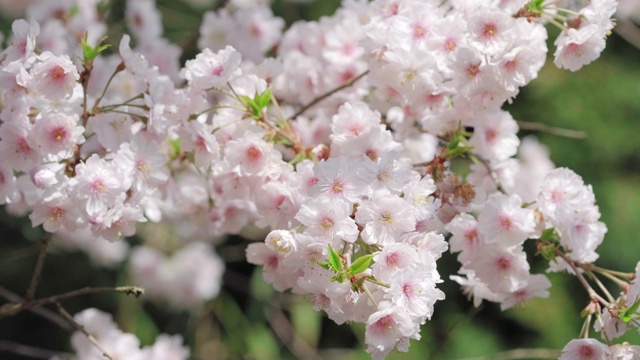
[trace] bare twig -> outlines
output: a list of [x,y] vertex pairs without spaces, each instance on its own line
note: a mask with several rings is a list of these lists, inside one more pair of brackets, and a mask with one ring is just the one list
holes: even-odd
[[596,293],[595,291],[589,284],[572,260],[568,259],[564,253],[557,249],[555,249],[555,254],[561,258],[571,267],[575,274],[578,279],[588,293],[588,294],[591,299],[599,301],[603,305],[608,308],[612,305],[606,300]]
[[[72,331],[73,329],[66,321],[57,314],[45,308],[39,307],[41,308],[33,308],[28,310],[46,319],[64,329],[68,331]],[[0,286],[0,296],[14,303],[21,303],[25,301],[25,299],[18,295],[5,288]]]
[[25,345],[3,340],[0,340],[0,352],[7,352],[31,358],[40,359],[49,359],[55,356],[63,356],[66,358],[71,358],[71,354],[67,354],[58,352],[51,350],[43,349]]
[[369,73],[369,69],[361,74],[345,83],[331,90],[316,98],[309,103],[303,106],[300,110],[290,117],[290,119],[294,119],[301,115],[309,109],[325,99],[339,91],[349,87]]
[[72,316],[64,309],[60,303],[56,302],[55,304],[60,314],[68,321],[78,330],[84,334],[88,339],[102,354],[106,358],[110,360],[114,360],[106,351],[93,335],[92,335],[85,330],[84,327],[74,320]]
[[547,125],[542,123],[526,121],[521,121],[517,121],[517,122],[520,129],[525,130],[544,132],[553,135],[570,138],[577,139],[583,139],[587,136],[584,131],[568,129],[555,127]]
[[22,311],[27,310],[49,304],[53,304],[63,300],[79,296],[91,294],[96,294],[114,292],[124,293],[128,295],[133,295],[137,297],[144,294],[144,289],[136,286],[121,286],[119,287],[106,287],[94,288],[88,287],[36,300],[28,301],[20,303],[12,303],[3,305],[0,309],[0,318],[7,316],[14,315]]
[[293,331],[291,323],[280,309],[274,306],[271,309],[267,314],[267,319],[271,327],[276,335],[295,356],[300,359],[320,359],[320,358],[313,348],[304,341]]
[[511,350],[502,352],[487,356],[482,356],[478,357],[459,359],[462,360],[500,360],[523,359],[557,359],[561,354],[561,350],[549,349],[515,349]]
[[618,19],[617,25],[613,30],[626,41],[630,44],[639,49],[640,49],[640,29],[632,21],[625,19]]
[[30,284],[26,292],[26,301],[30,301],[33,300],[37,287],[39,283],[44,262],[47,254],[48,248],[52,238],[52,234],[48,233],[45,237],[42,242],[42,246],[39,253],[34,271],[31,279]]
[[498,191],[504,194],[508,193],[505,190],[502,186],[497,174],[490,165],[488,161],[484,159],[479,156],[474,156],[474,158],[478,160],[480,163],[484,165],[487,170],[488,173],[494,182],[496,186]]

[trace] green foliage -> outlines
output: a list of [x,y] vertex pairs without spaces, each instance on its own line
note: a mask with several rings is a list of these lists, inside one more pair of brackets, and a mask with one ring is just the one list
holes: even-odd
[[84,40],[81,40],[81,46],[83,50],[84,62],[85,64],[92,63],[95,58],[101,53],[107,49],[112,45],[103,43],[107,40],[106,36],[99,40],[95,47],[92,46],[87,43],[88,35],[89,34],[85,34]]

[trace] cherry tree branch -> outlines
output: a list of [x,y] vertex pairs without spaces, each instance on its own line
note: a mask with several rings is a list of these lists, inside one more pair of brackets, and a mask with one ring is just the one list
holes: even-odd
[[43,240],[42,244],[32,276],[29,287],[26,292],[26,302],[33,300],[36,290],[40,280],[41,276],[42,269],[45,261],[49,245],[52,239],[52,234],[48,233]]
[[68,321],[79,331],[83,333],[87,338],[102,354],[106,358],[110,360],[114,360],[106,351],[93,335],[92,335],[85,330],[83,326],[76,322],[72,315],[69,314],[62,306],[59,302],[55,303],[59,313]]
[[592,288],[579,270],[575,263],[567,257],[564,253],[557,249],[555,249],[555,254],[564,260],[572,269],[580,282],[586,290],[590,298],[599,301],[603,305],[608,308],[612,305],[606,300],[596,293],[594,289]]
[[[69,331],[73,330],[64,319],[57,314],[45,308],[39,307],[41,308],[33,308],[29,309],[29,311],[44,318],[57,325],[63,329]],[[0,286],[0,296],[14,303],[20,303],[25,302],[25,299],[18,295],[5,288]]]
[[136,286],[121,286],[119,287],[105,287],[95,288],[87,287],[56,295],[36,300],[29,301],[28,298],[25,302],[17,303],[12,303],[6,304],[0,307],[0,318],[17,314],[22,311],[27,310],[49,304],[54,304],[63,300],[84,295],[114,292],[123,293],[127,295],[133,295],[138,297],[144,294],[144,289]]
[[524,121],[519,120],[517,123],[520,129],[524,130],[537,131],[547,133],[553,135],[569,138],[578,139],[583,139],[587,137],[586,132],[578,130],[567,129],[550,126],[545,124],[536,122]]
[[26,357],[38,359],[50,359],[56,356],[60,357],[61,355],[67,358],[71,358],[71,354],[67,354],[45,349],[38,348],[9,341],[0,340],[0,352],[6,352],[15,354],[20,355]]
[[511,350],[497,353],[492,355],[469,358],[459,359],[462,360],[500,360],[523,359],[552,359],[558,358],[561,354],[561,350],[549,349],[515,349]]
[[294,119],[302,114],[312,107],[339,91],[352,86],[356,82],[368,74],[370,70],[367,70],[356,77],[341,85],[331,90],[316,98],[309,103],[303,106],[300,110],[290,117],[290,119]]

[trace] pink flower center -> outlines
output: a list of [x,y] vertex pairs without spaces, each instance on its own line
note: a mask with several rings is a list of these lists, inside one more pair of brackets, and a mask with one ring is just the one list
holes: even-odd
[[474,64],[472,64],[468,66],[466,72],[469,79],[472,79],[478,76],[479,72],[480,74],[479,66]]
[[510,269],[510,260],[504,257],[500,257],[496,262],[496,265],[499,270],[505,272]]
[[403,293],[406,297],[411,297],[414,293],[415,292],[411,284],[404,284],[402,289]]
[[249,161],[251,162],[255,162],[259,160],[261,158],[262,154],[260,150],[254,145],[251,145],[246,151],[246,155]]
[[374,149],[369,149],[365,151],[365,155],[370,159],[373,161],[377,161],[378,157],[377,151]]
[[455,51],[457,47],[457,43],[454,39],[450,38],[449,38],[445,40],[443,47],[446,52],[451,52]]
[[373,324],[373,328],[377,330],[377,331],[381,331],[386,332],[392,329],[393,329],[394,321],[392,315],[386,315],[378,320]]
[[427,33],[427,28],[422,24],[416,24],[414,27],[413,31],[413,35],[414,39],[419,39],[424,38]]
[[319,180],[317,177],[312,177],[307,180],[307,186],[310,187],[316,184]]
[[511,218],[505,215],[503,215],[499,217],[499,221],[501,228],[508,231],[512,229],[513,223]]
[[331,218],[325,217],[321,219],[318,225],[318,228],[322,231],[327,231],[333,228],[333,221]]
[[97,179],[92,182],[90,186],[92,192],[95,193],[99,193],[104,192],[106,187],[105,187],[104,183],[101,179]]
[[490,24],[485,24],[482,31],[483,37],[488,38],[490,38],[496,35],[497,33],[497,27],[495,24],[489,23]]
[[578,351],[582,358],[589,359],[593,357],[595,355],[593,349],[588,345],[582,345],[581,347],[580,345],[579,351]]
[[560,190],[553,190],[551,193],[551,199],[554,204],[558,204],[558,203],[562,202],[564,195],[563,197],[563,192]]
[[136,162],[136,167],[135,165],[136,170],[140,173],[146,173],[150,172],[151,168],[144,160],[141,159]]
[[50,77],[54,80],[60,80],[64,78],[65,74],[65,72],[64,70],[60,65],[53,67],[49,72]]
[[49,220],[52,221],[59,222],[63,219],[65,211],[62,208],[58,207],[53,207],[50,212],[50,216]]
[[264,266],[265,269],[268,269],[272,271],[278,268],[278,262],[279,264],[278,256],[276,255],[271,255],[273,256],[269,256],[265,261]]
[[398,253],[392,253],[385,258],[385,262],[387,266],[392,267],[394,268],[399,266],[400,260]]
[[28,144],[26,140],[27,139],[23,137],[19,139],[17,144],[16,153],[23,153],[27,154],[31,152],[32,149],[31,148]]
[[468,244],[471,245],[475,243],[478,239],[478,233],[476,228],[475,228],[466,232],[464,236],[467,241]]
[[51,130],[50,135],[51,139],[55,142],[63,142],[67,137],[67,132],[65,127],[61,126],[57,126]]
[[380,216],[380,220],[383,222],[388,224],[392,224],[393,223],[393,219],[390,213],[388,212],[383,212]]
[[335,194],[342,194],[344,191],[344,187],[343,183],[339,180],[335,180],[331,186],[331,192]]
[[497,131],[494,129],[490,128],[485,130],[485,139],[487,143],[492,143],[497,137]]
[[216,67],[215,65],[211,72],[212,75],[216,76],[220,76],[224,70],[224,66],[222,65],[217,65]]
[[261,28],[258,24],[253,23],[250,27],[250,32],[252,36],[256,38],[260,38],[263,32]]

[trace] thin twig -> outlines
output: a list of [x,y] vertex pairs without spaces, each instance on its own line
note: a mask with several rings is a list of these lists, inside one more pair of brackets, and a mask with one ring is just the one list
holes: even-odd
[[611,304],[612,303],[616,303],[615,299],[596,275],[591,271],[587,270],[587,273],[605,295]]
[[459,359],[462,360],[500,360],[523,359],[557,359],[561,354],[561,350],[549,349],[515,349],[511,350],[502,352],[487,356],[482,356],[478,357]]
[[618,19],[617,25],[613,30],[626,41],[633,46],[640,49],[640,29],[632,21],[625,19]]
[[273,305],[272,308],[267,314],[267,320],[276,335],[295,356],[296,358],[303,359],[320,359],[320,358],[313,348],[300,338],[292,328],[293,326],[280,309]]
[[0,340],[0,351],[12,353],[31,358],[40,359],[49,359],[55,356],[63,356],[66,358],[71,358],[71,354],[62,353],[51,350],[43,349],[3,340]]
[[519,128],[523,130],[538,131],[548,133],[554,135],[568,138],[579,139],[584,139],[588,135],[584,131],[568,129],[555,127],[547,125],[542,123],[526,121],[520,121],[517,121]]
[[[63,329],[68,331],[72,331],[73,329],[66,321],[57,314],[45,308],[39,307],[41,308],[33,308],[28,310],[44,318],[57,325]],[[0,286],[0,296],[11,302],[16,303],[21,303],[25,301],[25,299],[18,295],[5,288]]]
[[571,267],[575,274],[578,279],[588,293],[589,297],[598,301],[605,306],[609,308],[611,304],[606,300],[596,293],[594,289],[590,286],[582,274],[578,269],[572,260],[568,259],[564,253],[557,249],[555,249],[555,254],[560,257]]
[[504,194],[508,194],[502,186],[497,174],[492,168],[487,160],[479,156],[475,156],[473,157],[479,161],[479,162],[485,166],[489,175],[492,179],[495,184],[498,191]]
[[133,295],[137,297],[144,294],[144,289],[136,286],[121,286],[119,287],[106,287],[94,288],[88,287],[71,291],[66,293],[56,295],[36,300],[28,301],[22,303],[6,304],[0,308],[0,318],[5,316],[14,315],[22,311],[27,310],[49,304],[53,304],[63,300],[84,295],[114,292],[124,293],[128,295]]
[[125,65],[123,60],[122,62],[118,64],[114,71],[109,78],[102,92],[95,102],[93,107],[93,111],[98,108],[100,103],[104,97],[106,93],[108,88],[113,80],[117,74],[125,69]]
[[77,329],[85,335],[88,339],[102,354],[106,358],[110,360],[114,360],[104,349],[94,336],[87,332],[82,325],[75,321],[75,319],[64,309],[60,303],[56,302],[55,304],[60,314],[73,325]]
[[33,300],[36,290],[40,280],[43,266],[47,253],[49,245],[52,239],[52,234],[48,233],[45,237],[42,242],[42,246],[39,253],[34,271],[31,279],[30,284],[26,292],[26,302]]
[[332,95],[337,92],[351,86],[356,82],[368,74],[369,69],[361,74],[345,83],[331,90],[316,98],[306,105],[303,106],[300,110],[290,117],[290,119],[294,119],[301,115],[305,112],[310,108]]

